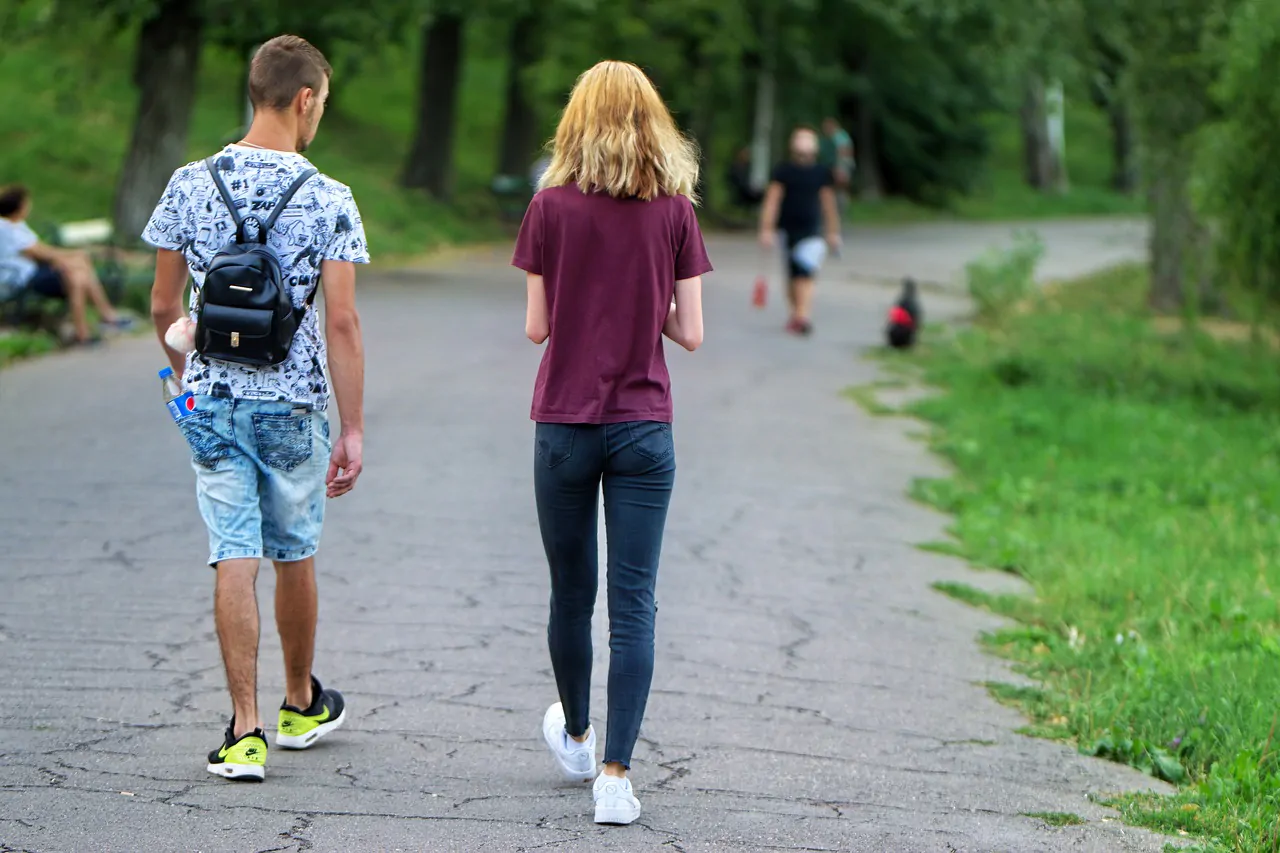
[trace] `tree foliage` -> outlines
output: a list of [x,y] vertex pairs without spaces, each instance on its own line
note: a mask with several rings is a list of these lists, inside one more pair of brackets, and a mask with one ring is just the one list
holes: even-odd
[[1218,119],[1202,134],[1195,188],[1203,211],[1212,218],[1216,240],[1217,272],[1232,289],[1252,292],[1265,301],[1280,302],[1280,171],[1276,164],[1276,134],[1280,124],[1280,91],[1275,82],[1280,79],[1280,6],[1272,0],[1243,0],[1230,22],[1228,35],[1212,47],[1222,60],[1222,72],[1213,89],[1213,105],[1218,111]]
[[[722,167],[761,130],[778,160],[791,126],[834,116],[855,136],[860,177],[873,189],[939,205],[980,185],[989,151],[987,114],[1022,115],[1027,144],[1044,144],[1043,115],[1023,109],[1025,94],[1058,79],[1105,110],[1114,137],[1114,187],[1129,191],[1141,177],[1154,214],[1152,302],[1163,309],[1205,303],[1216,273],[1238,286],[1280,300],[1280,241],[1270,236],[1280,218],[1280,179],[1271,167],[1269,138],[1280,119],[1280,98],[1271,89],[1280,67],[1280,6],[1272,0],[372,0],[362,6],[339,0],[236,2],[232,0],[187,0],[183,14],[199,23],[199,42],[244,52],[278,31],[298,32],[325,50],[341,76],[356,73],[363,59],[390,42],[414,48],[422,74],[412,145],[406,145],[406,183],[446,196],[452,183],[453,103],[468,60],[432,62],[432,21],[453,20],[459,25],[447,45],[460,49],[470,28],[485,27],[487,44],[500,45],[507,58],[502,135],[494,171],[515,175],[538,154],[577,75],[601,58],[633,60],[651,75],[683,127],[703,146],[707,194],[715,201]],[[183,147],[186,113],[170,89],[192,86],[199,50],[170,58],[159,75],[157,45],[146,41],[161,13],[178,0],[12,0],[0,6],[0,27],[12,39],[73,24],[93,34],[138,32],[137,77],[141,107],[122,191],[134,218]],[[758,118],[771,89],[776,92],[769,123]]]
[[1191,310],[1220,308],[1208,265],[1211,235],[1193,207],[1190,192],[1198,141],[1214,110],[1210,90],[1218,74],[1222,53],[1213,47],[1222,37],[1233,0],[1128,0],[1125,24],[1131,49],[1128,76],[1129,97],[1141,143],[1142,159],[1153,214],[1151,302],[1159,310]]

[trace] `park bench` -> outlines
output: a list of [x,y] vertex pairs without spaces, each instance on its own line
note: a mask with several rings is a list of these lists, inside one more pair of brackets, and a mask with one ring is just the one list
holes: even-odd
[[493,180],[490,189],[498,203],[500,217],[507,222],[521,222],[532,195],[532,188],[527,177],[515,175],[496,175]]
[[[72,249],[83,249],[90,252],[100,279],[109,299],[116,303],[120,300],[125,280],[124,268],[119,259],[118,250],[113,241],[113,229],[111,221],[106,219],[95,219],[55,224],[39,229],[42,238],[51,246]],[[16,326],[29,325],[55,332],[66,309],[64,301],[46,298],[26,290],[21,290],[9,300],[0,301],[0,325]]]

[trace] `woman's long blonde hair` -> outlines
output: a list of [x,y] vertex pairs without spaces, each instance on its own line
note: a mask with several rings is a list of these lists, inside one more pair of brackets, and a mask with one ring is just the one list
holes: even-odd
[[576,183],[583,192],[602,191],[619,198],[638,198],[649,202],[660,195],[684,195],[697,202],[695,189],[699,170],[698,146],[678,129],[671,114],[647,76],[634,64],[617,61],[602,61],[578,77],[557,129],[550,163],[539,181],[539,189]]

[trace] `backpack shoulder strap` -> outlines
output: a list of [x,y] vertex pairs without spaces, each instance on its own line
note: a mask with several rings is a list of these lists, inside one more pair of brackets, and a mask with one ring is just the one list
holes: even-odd
[[264,235],[272,229],[279,217],[298,190],[312,177],[319,172],[316,168],[312,167],[302,171],[283,194],[272,210],[267,220],[263,225],[263,231]]
[[243,223],[228,189],[219,173],[216,161],[216,155],[211,155],[204,160],[205,165],[209,172],[217,189],[228,209],[239,232]]

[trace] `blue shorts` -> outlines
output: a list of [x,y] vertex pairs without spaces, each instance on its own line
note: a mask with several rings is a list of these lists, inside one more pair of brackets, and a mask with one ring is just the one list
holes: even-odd
[[264,558],[280,562],[294,562],[314,556],[319,544],[327,499],[325,483],[331,447],[327,414],[299,404],[244,400],[196,395],[196,411],[178,423],[192,451],[199,508],[208,529],[210,544],[209,564],[215,566],[224,560]]
[[53,298],[66,298],[66,293],[65,283],[60,272],[56,268],[44,263],[40,263],[36,271],[26,283],[25,287],[42,296]]

